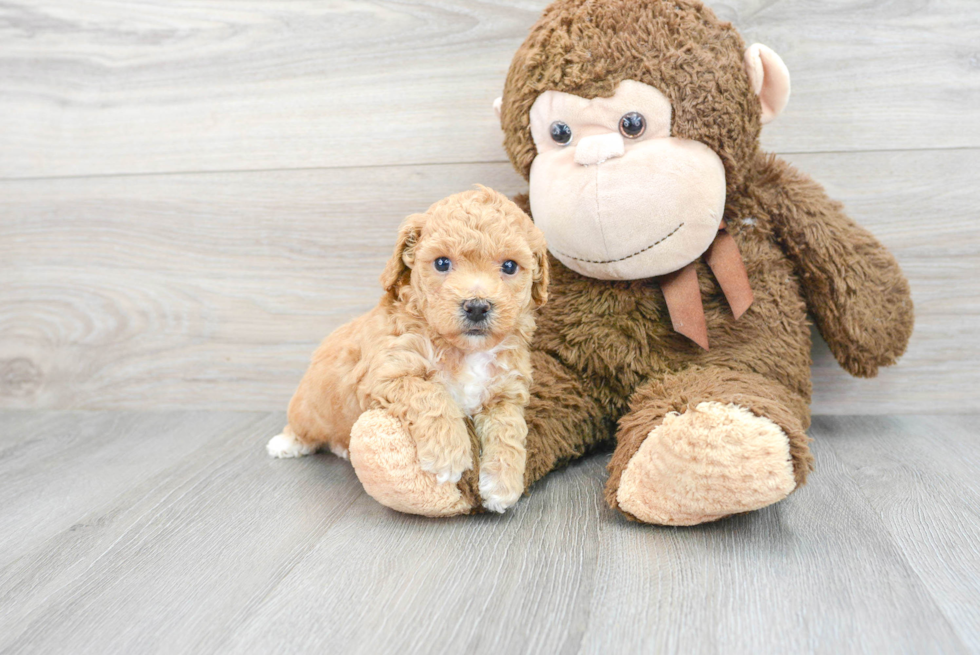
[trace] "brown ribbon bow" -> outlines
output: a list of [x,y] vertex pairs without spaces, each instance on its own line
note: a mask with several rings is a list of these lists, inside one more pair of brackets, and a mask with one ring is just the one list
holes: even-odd
[[[705,349],[709,349],[706,321],[698,281],[695,261],[675,272],[661,277],[660,282],[674,330],[687,337]],[[726,223],[722,221],[718,234],[703,256],[718,282],[732,310],[735,320],[739,319],[755,300],[739,249],[733,238],[726,229]]]

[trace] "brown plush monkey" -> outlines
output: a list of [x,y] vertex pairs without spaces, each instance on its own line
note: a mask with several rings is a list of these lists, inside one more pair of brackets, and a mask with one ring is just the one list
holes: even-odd
[[[498,109],[510,160],[531,185],[525,207],[548,238],[552,261],[551,301],[541,311],[534,345],[532,401],[528,409],[527,484],[606,443],[615,446],[605,498],[628,517],[655,524],[692,525],[776,503],[804,483],[812,465],[808,443],[811,349],[808,310],[841,366],[856,376],[870,377],[903,354],[912,330],[913,312],[908,285],[893,257],[866,231],[854,224],[814,181],[758,147],[760,127],[780,114],[789,97],[789,74],[779,57],[763,45],[747,48],[735,29],[696,0],[558,0],[546,10],[514,57]],[[369,492],[389,505],[434,516],[462,513],[480,505],[466,480],[457,488],[426,486],[411,463],[411,440],[386,416],[365,415],[354,430],[351,459]],[[381,449],[392,457],[388,472],[378,462]],[[367,454],[359,466],[355,447]]]

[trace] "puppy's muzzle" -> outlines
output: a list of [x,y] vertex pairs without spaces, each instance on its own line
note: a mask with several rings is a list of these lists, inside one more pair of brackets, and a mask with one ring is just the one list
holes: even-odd
[[492,311],[492,305],[488,300],[474,298],[465,300],[460,304],[467,321],[475,325],[480,325],[486,322],[489,318]]

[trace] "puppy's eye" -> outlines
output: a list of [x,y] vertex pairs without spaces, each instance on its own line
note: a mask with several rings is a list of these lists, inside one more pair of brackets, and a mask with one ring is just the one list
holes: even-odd
[[557,143],[561,145],[567,145],[572,140],[572,129],[565,123],[560,121],[556,121],[551,124],[550,129],[551,138]]
[[438,257],[434,262],[434,267],[437,271],[442,272],[447,272],[450,270],[452,263],[450,259],[446,257]]
[[515,261],[511,260],[506,260],[501,266],[502,272],[506,275],[514,275],[518,270],[519,266]]
[[639,137],[645,132],[646,126],[645,118],[639,112],[631,112],[624,115],[620,120],[620,124],[619,128],[622,135],[628,138],[634,139]]

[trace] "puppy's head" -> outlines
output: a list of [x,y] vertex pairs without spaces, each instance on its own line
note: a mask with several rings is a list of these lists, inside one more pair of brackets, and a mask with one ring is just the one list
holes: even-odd
[[545,303],[547,298],[548,266],[545,237],[522,210],[500,193],[481,186],[476,189],[451,196],[432,205],[425,213],[409,216],[402,224],[394,254],[381,277],[382,284],[393,298],[412,305],[433,330],[456,347],[469,351],[490,349],[516,330],[528,331],[532,326],[531,309]]

